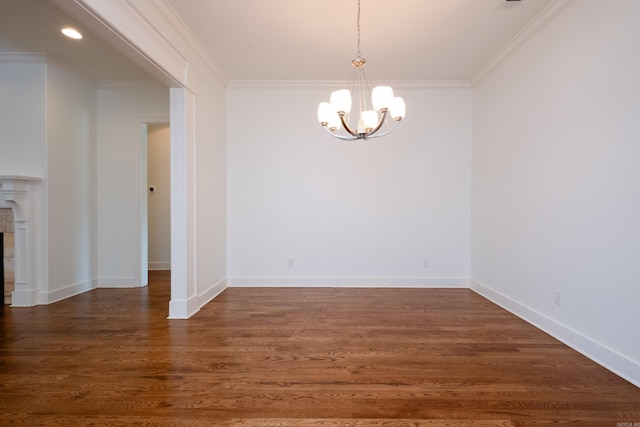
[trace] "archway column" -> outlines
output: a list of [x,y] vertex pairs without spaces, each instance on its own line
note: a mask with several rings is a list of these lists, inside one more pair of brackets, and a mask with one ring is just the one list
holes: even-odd
[[196,287],[195,218],[195,200],[194,196],[195,180],[195,161],[193,129],[194,113],[194,95],[189,90],[182,88],[170,88],[171,174],[171,299],[169,309],[169,318],[176,319],[187,319],[199,310],[198,299]]

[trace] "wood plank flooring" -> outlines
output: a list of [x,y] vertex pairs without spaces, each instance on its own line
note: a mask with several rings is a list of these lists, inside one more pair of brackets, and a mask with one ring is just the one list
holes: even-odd
[[442,289],[230,288],[188,320],[168,320],[169,276],[155,272],[148,287],[140,289],[100,289],[51,305],[25,309],[5,307],[0,313],[0,426],[411,426],[501,426],[559,424],[582,426],[640,427],[640,390],[545,334],[467,289]]

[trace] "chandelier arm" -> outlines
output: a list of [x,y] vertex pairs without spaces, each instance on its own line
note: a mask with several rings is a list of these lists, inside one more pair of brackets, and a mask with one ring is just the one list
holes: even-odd
[[394,131],[397,127],[397,123],[396,121],[396,126],[380,134],[370,135],[366,137],[366,139],[370,139],[382,137],[387,135]]
[[368,135],[372,135],[379,131],[386,119],[388,112],[388,110],[387,109],[383,109],[381,118],[378,123],[376,127],[366,134]]
[[360,139],[362,139],[357,136],[349,136],[341,135],[337,134],[332,131],[327,127],[324,127],[327,132],[334,137],[335,137],[341,140],[348,141],[354,141]]
[[366,138],[370,139],[377,138],[385,136],[389,134],[395,130],[398,126],[399,122],[394,120],[394,124],[393,127],[379,134],[374,134],[376,135],[371,134]]
[[356,141],[363,138],[355,137],[351,137],[340,135],[335,135],[334,133],[334,136],[341,140],[346,141]]
[[351,135],[355,137],[358,137],[359,134],[351,129],[346,121],[345,122],[344,115],[342,114],[340,115],[339,115],[341,123],[345,130]]

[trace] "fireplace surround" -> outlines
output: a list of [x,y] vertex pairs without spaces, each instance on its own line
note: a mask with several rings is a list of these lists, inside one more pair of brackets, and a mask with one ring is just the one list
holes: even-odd
[[[4,299],[4,294],[5,290],[4,283],[4,233],[0,231],[0,295],[2,295]],[[4,306],[4,300],[3,301],[2,306]]]
[[33,230],[36,223],[37,213],[34,208],[38,205],[33,200],[41,182],[40,178],[33,177],[0,175],[0,207],[10,207],[13,212],[14,247],[15,265],[14,279],[15,287],[11,296],[12,306],[20,306],[25,307],[37,305],[38,290],[37,233]]

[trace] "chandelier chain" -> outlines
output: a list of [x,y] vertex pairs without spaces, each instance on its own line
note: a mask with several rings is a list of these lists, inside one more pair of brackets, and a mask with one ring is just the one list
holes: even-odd
[[361,58],[360,43],[360,8],[361,10],[360,0],[358,0],[357,9],[357,58]]

